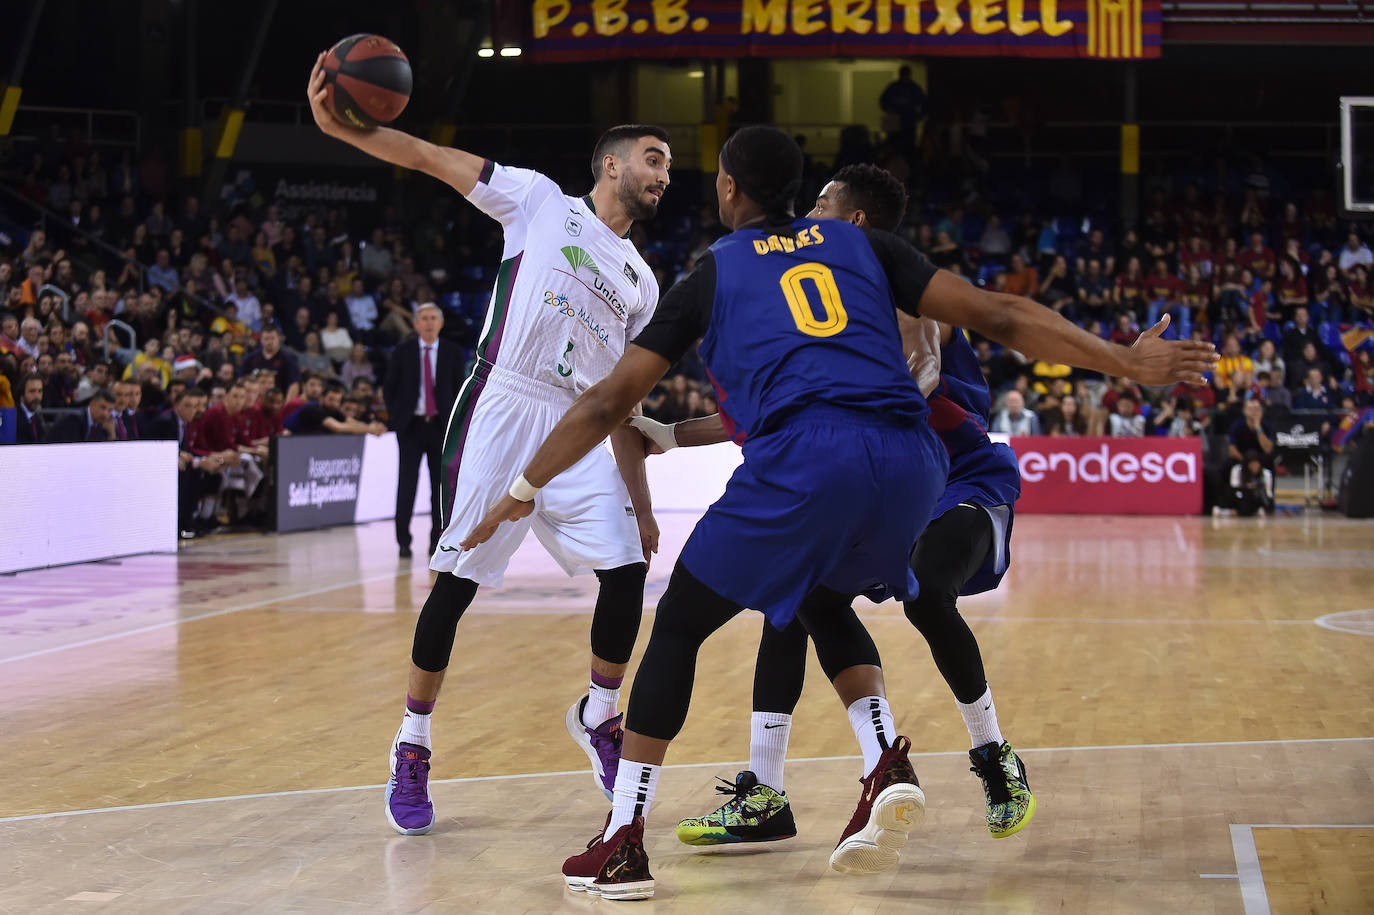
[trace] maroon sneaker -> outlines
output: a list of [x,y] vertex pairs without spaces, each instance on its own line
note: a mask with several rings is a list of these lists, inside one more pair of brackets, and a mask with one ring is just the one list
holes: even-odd
[[[562,869],[566,884],[570,889],[613,900],[631,900],[652,898],[655,882],[649,870],[649,860],[643,844],[644,818],[636,816],[630,824],[621,827],[607,840],[603,840],[604,827],[588,844],[586,852],[566,859]],[[608,813],[606,824],[611,821]]]
[[907,842],[908,833],[923,822],[925,813],[925,797],[908,757],[911,744],[907,738],[899,736],[893,745],[884,751],[872,773],[861,781],[863,791],[854,815],[831,856],[830,866],[839,872],[854,875],[871,875],[890,869],[898,863],[898,852]]

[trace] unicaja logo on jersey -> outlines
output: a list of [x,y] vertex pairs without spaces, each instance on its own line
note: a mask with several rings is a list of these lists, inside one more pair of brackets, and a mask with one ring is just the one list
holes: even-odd
[[582,248],[575,246],[567,246],[560,249],[575,274],[577,274],[581,268],[586,267],[593,274],[599,276],[600,270],[590,255]]
[[580,276],[580,269],[585,268],[593,275],[589,287],[598,294],[623,322],[627,318],[628,308],[616,289],[603,279],[600,269],[589,254],[582,248],[575,246],[567,246],[560,249],[573,271],[573,276],[587,286],[587,281]]

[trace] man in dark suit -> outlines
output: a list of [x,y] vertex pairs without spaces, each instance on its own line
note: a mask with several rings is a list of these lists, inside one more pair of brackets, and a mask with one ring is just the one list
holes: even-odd
[[441,533],[439,481],[442,473],[441,458],[445,428],[461,383],[462,351],[456,344],[438,338],[444,322],[442,311],[433,302],[419,305],[414,323],[418,336],[403,341],[393,350],[383,386],[383,396],[389,413],[389,427],[396,432],[399,450],[399,463],[395,526],[400,557],[405,558],[412,556],[410,527],[417,488],[421,457],[427,461],[431,486],[431,527],[429,553],[433,553]]
[[69,414],[57,422],[53,427],[50,441],[56,443],[95,442],[109,441],[115,439],[115,425],[113,419],[114,397],[103,389],[92,396],[85,409],[78,413]]
[[213,494],[217,488],[217,474],[229,465],[223,454],[211,453],[202,440],[197,420],[205,411],[208,398],[202,389],[192,386],[181,391],[172,407],[159,415],[147,425],[145,438],[178,442],[178,524],[182,539],[190,539],[211,529],[214,523],[197,517],[203,497]]
[[132,379],[123,379],[114,382],[115,408],[114,417],[117,437],[121,440],[137,440],[145,437],[143,432],[138,410],[142,396],[142,386]]
[[34,373],[25,377],[21,391],[21,397],[16,417],[16,444],[35,444],[47,441],[48,433],[47,425],[40,414],[44,391],[44,381],[41,375]]

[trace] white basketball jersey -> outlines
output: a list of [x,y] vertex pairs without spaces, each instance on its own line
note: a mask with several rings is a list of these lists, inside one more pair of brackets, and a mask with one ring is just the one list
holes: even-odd
[[488,362],[537,381],[568,391],[575,397],[608,375],[631,341],[648,322],[657,306],[659,291],[653,273],[628,239],[616,236],[596,215],[589,199],[566,196],[552,180],[533,170],[504,167],[488,161],[474,190],[466,198],[503,225],[504,233],[503,260],[476,354]]

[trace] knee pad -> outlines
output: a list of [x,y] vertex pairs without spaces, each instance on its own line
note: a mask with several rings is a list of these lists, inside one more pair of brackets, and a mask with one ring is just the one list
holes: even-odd
[[434,673],[444,670],[448,666],[459,620],[474,598],[478,586],[476,582],[456,577],[450,573],[440,573],[419,615],[413,640],[412,661],[421,670]]
[[591,627],[591,651],[598,659],[614,664],[623,664],[629,661],[638,633],[642,615],[644,590],[647,573],[647,563],[633,563],[628,565],[608,570],[595,570],[600,586]]

